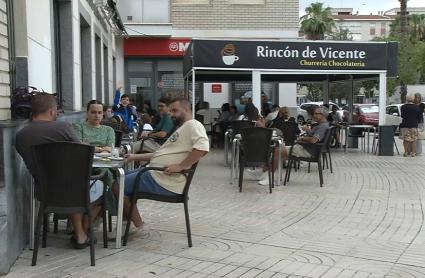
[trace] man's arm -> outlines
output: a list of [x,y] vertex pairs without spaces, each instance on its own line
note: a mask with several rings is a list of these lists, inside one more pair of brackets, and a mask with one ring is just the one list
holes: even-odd
[[207,151],[203,151],[195,149],[193,149],[183,161],[178,164],[169,165],[164,172],[168,174],[180,172],[185,169],[189,169],[192,165],[198,162],[203,156],[207,154]]
[[304,136],[299,139],[300,142],[312,144],[316,144],[319,140],[317,137],[313,136]]
[[153,132],[149,133],[148,137],[159,138],[165,138],[167,136],[167,132],[163,131],[159,131],[157,132]]
[[153,153],[145,153],[141,154],[127,154],[124,156],[125,160],[125,163],[128,163],[132,161],[150,161],[153,155]]

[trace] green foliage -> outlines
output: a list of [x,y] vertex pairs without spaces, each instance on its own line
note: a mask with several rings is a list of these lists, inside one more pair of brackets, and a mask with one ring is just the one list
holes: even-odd
[[306,33],[307,39],[316,40],[320,40],[324,39],[324,35],[327,33],[331,33],[332,29],[334,25],[333,19],[331,15],[331,8],[329,7],[324,8],[323,3],[317,2],[312,4],[305,9],[306,13],[301,19],[301,32]]
[[338,27],[340,28],[336,31],[332,32],[329,36],[329,38],[332,40],[345,41],[352,41],[353,39],[352,33],[346,28]]
[[317,84],[313,84],[311,83],[307,85],[308,93],[306,97],[311,101],[315,102],[323,100],[323,95],[322,86]]

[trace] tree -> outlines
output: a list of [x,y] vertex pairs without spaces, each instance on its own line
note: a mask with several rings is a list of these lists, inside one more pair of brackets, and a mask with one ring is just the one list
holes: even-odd
[[363,81],[361,84],[361,86],[363,89],[364,94],[366,99],[370,99],[371,98],[375,95],[375,91],[378,84],[377,80],[366,80],[368,81]]
[[317,84],[311,84],[311,83],[307,85],[308,93],[306,97],[311,101],[314,102],[321,101],[323,98],[322,90],[322,86]]
[[330,35],[330,39],[334,40],[343,41],[352,41],[353,39],[352,33],[350,32],[348,28],[345,28],[339,27],[337,31],[331,33]]
[[329,7],[323,8],[323,3],[317,2],[312,4],[305,9],[307,15],[301,16],[301,31],[306,35],[307,39],[316,40],[323,40],[326,33],[330,33],[334,25],[333,19],[331,13],[331,8]]
[[400,4],[400,33],[401,37],[404,37],[407,33],[407,1],[409,0],[399,0]]

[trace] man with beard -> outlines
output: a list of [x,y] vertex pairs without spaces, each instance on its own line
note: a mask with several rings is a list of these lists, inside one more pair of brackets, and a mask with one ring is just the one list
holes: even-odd
[[[153,153],[141,154],[132,154],[126,155],[126,162],[137,161],[150,161],[148,166],[157,167],[166,167],[165,172],[157,171],[148,171],[141,175],[140,181],[138,185],[138,191],[166,195],[182,194],[185,183],[185,177],[178,173],[185,169],[189,169],[194,164],[198,162],[209,150],[209,141],[204,126],[199,122],[193,119],[190,104],[186,99],[178,99],[170,102],[170,110],[172,119],[178,128],[160,148]],[[126,175],[125,186],[124,215],[128,215],[130,207],[130,202],[128,198],[132,195],[132,191],[136,176],[139,170]],[[131,216],[131,220],[136,228],[136,231],[142,228],[143,222],[136,206],[135,206]]]

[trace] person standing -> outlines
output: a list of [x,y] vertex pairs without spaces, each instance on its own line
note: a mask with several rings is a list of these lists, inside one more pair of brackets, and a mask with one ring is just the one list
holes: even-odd
[[[419,111],[418,130],[418,135],[422,134],[425,132],[424,129],[424,117],[423,115],[425,111],[425,105],[421,100],[421,94],[419,93],[415,93],[414,98],[414,104],[418,105]],[[422,153],[422,140],[425,138],[420,138],[422,137],[418,136],[418,140],[416,142],[416,154],[418,155]]]
[[135,115],[133,109],[131,104],[130,106],[130,99],[128,95],[124,93],[121,97],[120,94],[121,94],[120,89],[122,88],[118,88],[115,94],[113,110],[114,114],[120,116],[130,131],[132,131],[134,127],[134,123],[137,119],[137,115],[136,114]]
[[419,118],[420,114],[418,106],[413,103],[414,99],[412,96],[407,96],[406,99],[407,103],[401,106],[401,114],[402,122],[400,125],[400,137],[403,141],[404,151],[405,149],[404,156],[407,157],[410,153],[413,158],[416,156],[416,143],[418,136],[418,126]]

